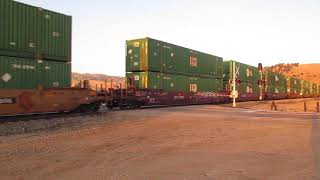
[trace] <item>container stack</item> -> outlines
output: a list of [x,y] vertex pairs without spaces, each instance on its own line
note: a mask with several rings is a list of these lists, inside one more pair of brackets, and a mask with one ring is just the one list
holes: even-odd
[[301,80],[297,78],[289,77],[287,80],[287,92],[291,95],[299,95],[300,97],[301,89]]
[[311,95],[311,90],[312,86],[310,82],[303,80],[301,81],[302,87],[302,94],[303,96],[307,96]]
[[[260,89],[258,83],[258,82],[260,78],[259,72],[257,67],[252,66],[244,64],[231,60],[229,61],[224,61],[223,63],[224,69],[223,80],[223,84],[225,91],[232,91],[232,84],[233,78],[235,75],[236,85],[236,89],[238,92],[239,96],[244,98],[248,98],[253,97],[251,98],[259,97],[260,93]],[[232,66],[235,64],[235,67]]]
[[266,71],[265,73],[265,77],[266,83],[265,90],[267,93],[278,94],[286,94],[287,92],[287,80],[285,76],[281,74],[274,72]]
[[0,21],[0,89],[35,89],[40,86],[47,88],[63,88],[70,87],[71,81],[71,35],[72,17],[41,8],[28,5],[11,0],[0,0],[0,13],[1,11]]
[[312,83],[311,94],[312,96],[316,96],[318,92],[318,87],[316,86],[319,86],[315,83]]
[[222,91],[222,71],[223,62],[222,58],[193,50],[175,45],[149,38],[144,38],[142,39],[131,40],[126,42],[126,67],[127,85],[140,89],[146,89],[163,90],[173,92],[197,93],[200,92],[218,92]]

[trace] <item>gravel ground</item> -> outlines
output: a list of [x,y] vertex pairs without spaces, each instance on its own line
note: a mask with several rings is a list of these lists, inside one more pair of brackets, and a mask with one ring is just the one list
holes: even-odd
[[307,114],[257,111],[249,109],[237,109],[215,106],[189,106],[153,109],[146,109],[127,111],[113,111],[102,115],[78,117],[73,117],[62,119],[52,119],[48,122],[36,121],[5,123],[0,124],[0,130],[28,127],[30,132],[19,134],[20,130],[10,136],[0,136],[0,179],[127,179],[196,179],[259,180],[263,179],[274,180],[288,179],[293,180],[315,180],[320,170],[319,159],[319,142],[320,134],[319,115],[312,113]]

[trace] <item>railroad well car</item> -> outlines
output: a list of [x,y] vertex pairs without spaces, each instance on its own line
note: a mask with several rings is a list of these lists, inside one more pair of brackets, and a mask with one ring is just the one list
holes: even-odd
[[102,104],[110,108],[116,107],[125,108],[136,108],[142,106],[208,104],[230,102],[234,86],[236,90],[234,94],[237,101],[265,100],[291,98],[320,96],[320,85],[296,78],[289,78],[277,73],[268,71],[261,66],[257,67],[234,61],[223,61],[222,57],[187,48],[151,38],[140,38],[126,41],[126,88],[114,89],[104,89],[92,90],[86,84],[78,88],[71,88],[72,59],[71,54],[72,40],[72,17],[56,12],[10,0],[0,0],[0,116],[7,115],[27,114],[53,112],[96,110]]
[[[222,83],[222,77],[223,73],[222,62],[223,64],[222,58],[212,55],[169,43],[149,38],[142,38],[140,39],[130,40],[126,42],[126,74],[127,86],[136,90],[140,96],[136,103],[144,105],[149,105],[200,104],[220,102],[224,101],[225,92],[223,94]],[[141,94],[149,94],[144,100],[141,96]]]

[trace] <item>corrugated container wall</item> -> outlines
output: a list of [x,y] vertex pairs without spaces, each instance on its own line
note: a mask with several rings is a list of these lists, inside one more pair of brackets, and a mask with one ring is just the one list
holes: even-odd
[[281,74],[273,72],[265,72],[266,74],[267,81],[268,85],[273,86],[277,86],[286,87],[287,80],[285,76]]
[[43,63],[38,63],[38,69],[40,72],[40,81],[39,83],[46,88],[58,88],[56,87],[62,88],[66,88],[71,87],[71,74],[72,70],[71,67],[71,63],[64,62],[46,61],[41,62]]
[[[258,83],[252,82],[241,82],[241,83],[236,85],[236,90],[238,91],[239,95],[246,94],[252,94],[259,95],[260,91],[260,89]],[[229,81],[225,81],[223,82],[224,90],[227,91],[232,91],[231,84],[230,85]]]
[[197,77],[182,75],[171,74],[167,74],[155,72],[128,72],[126,74],[128,86],[133,86],[139,89],[152,89],[163,90],[173,92],[186,92],[184,93],[193,92],[217,92],[222,91],[222,79],[218,79],[201,77]]
[[311,87],[312,91],[311,94],[314,95],[316,95],[318,93],[318,89],[316,88],[318,88],[316,83],[312,83],[312,89]]
[[297,78],[289,77],[287,80],[287,89],[290,94],[299,94],[301,93],[301,89],[302,83],[301,85],[301,80]]
[[[233,61],[224,61],[223,64],[224,73],[223,76],[224,81],[227,81],[232,80],[233,77],[234,72],[235,74],[236,76],[236,80],[239,80],[245,82],[253,82],[258,84],[258,80],[260,79],[258,68],[256,67]],[[233,62],[235,62],[236,67],[235,68],[235,72],[233,70]]]
[[66,88],[70,87],[71,83],[71,64],[69,63],[49,61],[45,61],[23,58],[12,57],[0,56],[0,89],[35,89],[40,85],[46,88]]
[[0,0],[0,55],[9,56],[40,59],[60,61],[71,61],[71,42],[72,20],[71,16],[68,16],[33,6],[10,0]]
[[132,40],[126,42],[126,71],[129,72],[148,72],[146,71],[186,75],[217,78],[222,78],[223,72],[223,62],[222,58],[208,54],[193,50],[168,43],[148,38]]
[[0,89],[33,89],[37,87],[38,83],[38,77],[40,77],[38,73],[37,65],[37,61],[36,60],[26,59],[27,58],[8,57],[0,56]]
[[279,94],[279,93],[283,94],[287,93],[287,89],[286,86],[280,86],[268,85],[267,87],[267,91],[268,93],[272,93]]
[[311,83],[307,81],[302,81],[302,94],[305,95],[311,95]]

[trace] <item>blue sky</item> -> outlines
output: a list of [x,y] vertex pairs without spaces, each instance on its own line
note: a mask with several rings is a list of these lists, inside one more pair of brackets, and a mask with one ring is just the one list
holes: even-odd
[[254,65],[261,62],[265,65],[271,65],[277,63],[320,63],[320,0],[314,0],[184,0],[94,0],[18,0],[25,3],[64,13],[73,16],[73,71],[78,72],[101,73],[111,75],[125,75],[125,40],[146,37],[150,37],[222,57],[226,59],[231,59]]

